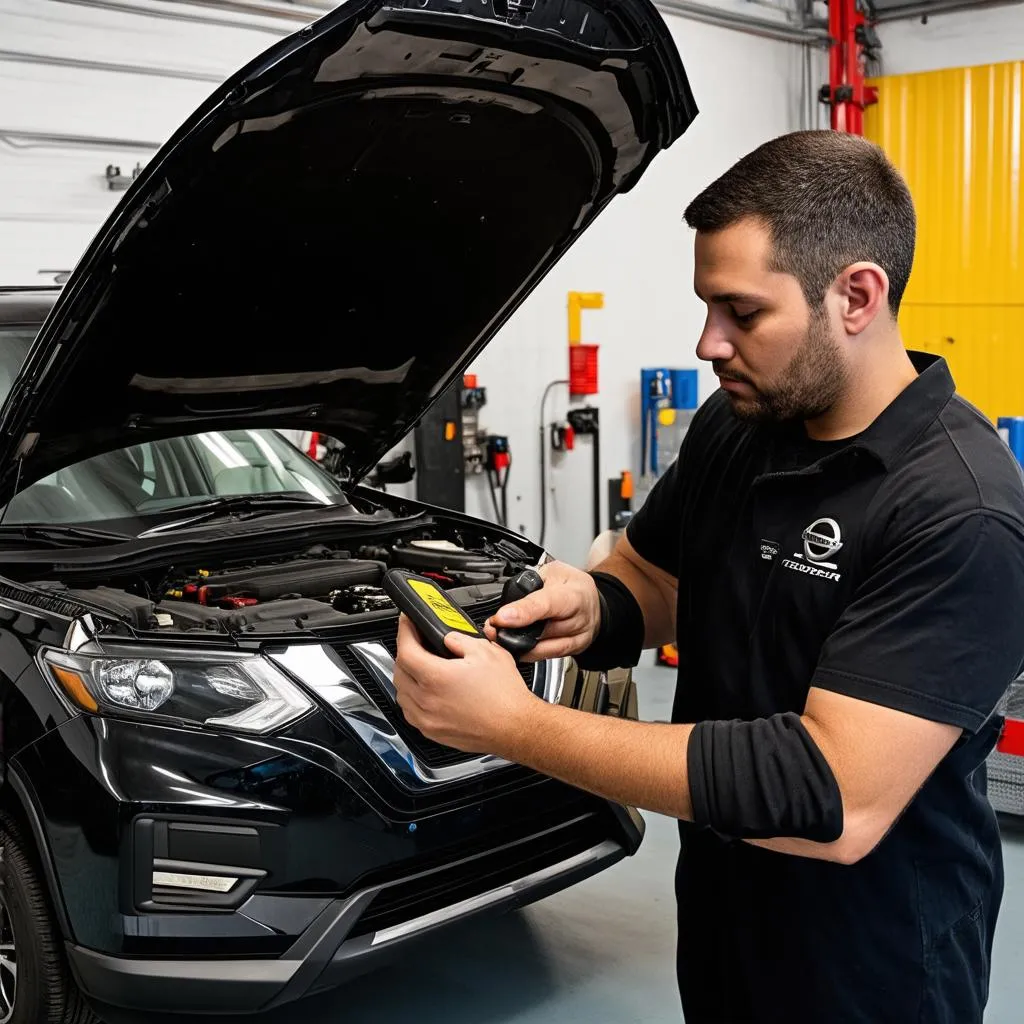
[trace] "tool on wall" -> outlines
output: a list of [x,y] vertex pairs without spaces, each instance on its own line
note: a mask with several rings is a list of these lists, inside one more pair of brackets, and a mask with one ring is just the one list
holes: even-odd
[[123,173],[120,166],[108,164],[105,171],[105,178],[109,191],[126,191],[142,172],[142,164],[137,162],[136,166],[127,174]]
[[641,370],[641,476],[643,484],[648,487],[665,472],[676,456],[698,403],[698,372],[694,369],[648,368]]
[[603,292],[576,292],[568,292],[569,389],[570,396],[590,396],[598,393],[598,345],[582,343],[582,309],[601,309],[605,306]]
[[831,41],[829,61],[829,83],[821,88],[820,100],[831,107],[831,126],[833,130],[859,135],[863,135],[863,116],[865,108],[879,101],[877,89],[865,84],[866,62],[875,59],[882,45],[875,28],[876,20],[872,0],[829,0],[829,34]]
[[[671,465],[677,456],[698,403],[698,373],[696,369],[648,368],[641,370],[641,479],[639,500],[641,504],[656,482]],[[665,645],[657,650],[656,664],[674,667],[678,666],[678,651],[675,645]]]
[[475,476],[486,475],[496,521],[501,526],[508,526],[508,503],[507,492],[509,475],[512,459],[508,436],[488,434],[480,425],[480,411],[486,404],[486,389],[479,385],[477,374],[466,374],[463,378],[461,396],[461,417],[464,472],[467,479]]
[[593,435],[594,473],[594,517],[595,534],[600,531],[600,471],[599,422],[598,411],[593,405],[570,412],[565,421],[548,423],[546,419],[546,408],[549,395],[553,388],[567,384],[570,399],[598,394],[598,344],[583,343],[582,311],[586,309],[604,309],[604,293],[570,291],[567,297],[568,328],[569,376],[565,379],[551,381],[544,390],[540,412],[540,520],[539,543],[543,545],[546,533],[547,517],[547,452],[548,444],[554,452],[570,452],[575,449],[577,436],[587,434]]
[[634,494],[633,474],[627,470],[623,470],[619,477],[607,480],[608,502],[608,530],[619,531],[625,528],[633,514],[632,501]]
[[[508,515],[507,492],[509,474],[512,461],[508,438],[500,435],[486,436],[485,464],[489,488],[497,520],[500,526],[508,526]],[[500,506],[497,495],[501,493]]]
[[562,423],[552,422],[550,426],[550,443],[553,450],[559,452],[566,452],[573,451],[575,447],[575,431],[571,424],[567,422]]
[[480,424],[480,411],[486,404],[486,389],[480,386],[476,374],[466,374],[426,413],[416,428],[417,499],[428,503],[459,511],[466,509],[466,481],[478,477],[486,477],[493,505],[495,521],[504,527],[508,524],[508,482],[512,460],[509,439],[505,435],[488,434]]
[[462,414],[462,428],[465,471],[468,476],[483,473],[486,454],[485,449],[485,441],[481,433],[479,422],[479,411],[486,403],[486,389],[478,385],[477,374],[466,374],[463,379],[463,386],[461,402]]
[[567,419],[576,437],[592,436],[593,486],[593,534],[595,538],[601,531],[601,509],[600,440],[599,411],[597,407],[589,406],[571,410],[567,414]]

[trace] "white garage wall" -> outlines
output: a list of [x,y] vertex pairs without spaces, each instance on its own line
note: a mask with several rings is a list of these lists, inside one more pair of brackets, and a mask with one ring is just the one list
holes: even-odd
[[[38,271],[70,269],[121,194],[108,189],[104,170],[112,164],[129,174],[138,162],[145,163],[162,143],[231,71],[235,70],[283,34],[281,25],[242,19],[218,15],[223,24],[179,21],[166,16],[107,10],[56,0],[0,0],[0,281],[10,285],[53,281]],[[150,5],[166,14],[189,9],[166,3]]]
[[[510,526],[535,536],[539,527],[539,401],[544,382],[566,376],[566,294],[569,290],[604,291],[607,308],[584,314],[584,340],[601,344],[601,393],[592,400],[602,412],[602,479],[639,467],[639,370],[650,365],[696,366],[693,350],[702,325],[702,309],[691,292],[691,236],[680,220],[686,202],[757,142],[800,126],[803,49],[670,16],[667,20],[682,53],[701,112],[695,124],[672,151],[659,157],[635,192],[620,199],[552,273],[473,367],[489,394],[481,421],[490,431],[509,435],[515,460],[509,486]],[[0,282],[29,284],[53,279],[38,272],[70,268],[120,195],[106,187],[105,168],[114,163],[127,173],[154,150],[223,78],[283,34],[282,24],[213,10],[211,23],[179,21],[160,14],[196,11],[160,0],[126,0],[144,13],[108,11],[63,0],[0,0]],[[557,555],[580,564],[585,558],[592,532],[589,440],[583,440],[575,453],[556,457],[552,473],[547,544]],[[468,511],[490,517],[490,499],[482,479],[468,486]],[[563,388],[553,394],[548,415],[563,417],[568,398]],[[701,369],[701,399],[713,388],[713,376]]]
[[882,44],[882,73],[887,75],[906,74],[955,67],[962,67],[1024,59],[1024,2],[1010,5],[931,16],[923,23],[920,18],[883,23],[878,29]]

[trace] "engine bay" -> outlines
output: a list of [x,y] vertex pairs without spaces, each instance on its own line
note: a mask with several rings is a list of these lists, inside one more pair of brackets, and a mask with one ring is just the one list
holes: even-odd
[[319,629],[396,616],[395,606],[380,585],[388,568],[406,568],[435,581],[459,603],[469,606],[497,599],[505,580],[536,561],[532,554],[506,538],[465,537],[461,533],[428,529],[420,536],[371,545],[316,544],[286,556],[228,560],[214,565],[176,565],[150,577],[110,581],[102,586],[81,587],[72,583],[34,582],[34,586],[71,601],[114,615],[139,631],[154,631],[275,634]]

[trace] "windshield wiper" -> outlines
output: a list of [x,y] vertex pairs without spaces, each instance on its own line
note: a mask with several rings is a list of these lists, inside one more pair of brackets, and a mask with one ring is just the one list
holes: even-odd
[[95,544],[120,543],[131,540],[131,535],[75,525],[28,523],[26,524],[0,524],[0,540],[19,539],[30,541],[63,542]]
[[250,511],[262,511],[293,508],[297,506],[342,507],[331,503],[325,503],[311,495],[297,492],[293,493],[253,495],[214,498],[184,505],[175,505],[172,510],[176,512],[183,511],[193,513],[185,518],[157,525],[137,534],[140,539],[170,532],[226,514]]

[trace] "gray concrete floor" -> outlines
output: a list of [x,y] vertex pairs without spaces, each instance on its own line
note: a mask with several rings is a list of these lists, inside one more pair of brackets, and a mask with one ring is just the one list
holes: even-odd
[[[671,881],[677,845],[674,823],[660,816],[648,815],[648,835],[637,856],[588,881],[517,914],[463,924],[408,961],[353,982],[342,991],[256,1018],[229,1018],[239,1024],[385,1024],[444,1021],[448,1024],[569,1024],[662,1024],[682,1021],[674,977],[674,908]],[[1008,828],[1005,837],[1007,888],[996,941],[991,997],[985,1024],[1019,1024],[1024,1004],[1024,827]],[[668,719],[674,674],[666,669],[640,667],[641,717],[647,720]]]

